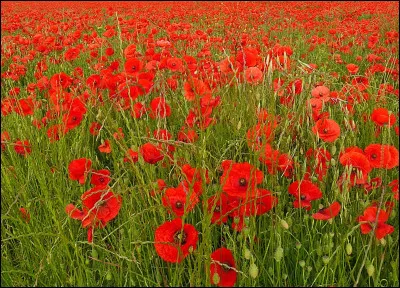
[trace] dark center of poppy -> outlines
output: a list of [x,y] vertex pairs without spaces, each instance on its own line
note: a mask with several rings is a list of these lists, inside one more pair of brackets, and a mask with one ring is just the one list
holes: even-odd
[[214,210],[216,212],[220,212],[220,206],[216,206]]
[[306,196],[305,195],[301,195],[300,198],[301,200],[305,200],[306,198]]
[[176,63],[174,63],[170,64],[174,67],[176,66]]
[[311,105],[313,109],[314,108],[316,107],[316,104],[313,104]]
[[327,134],[329,130],[326,128],[324,128],[323,131],[323,133]]
[[177,231],[174,235],[174,241],[176,244],[180,244],[184,245],[186,243],[187,239],[187,235],[184,230],[183,232],[182,230],[182,234],[181,231]]
[[102,176],[100,179],[99,177],[99,180],[102,184],[105,180]]
[[183,203],[181,201],[177,201],[175,204],[175,206],[177,209],[181,209],[183,207]]
[[319,96],[322,96],[324,94],[321,92],[319,92]]
[[75,117],[74,115],[72,118],[73,121],[76,121],[77,119],[76,115]]
[[240,178],[239,181],[239,185],[242,186],[246,186],[247,182],[245,178]]
[[231,265],[229,263],[225,262],[220,262],[225,265],[221,265],[223,270],[227,272],[227,271],[231,271],[230,270]]
[[262,138],[263,137],[259,136],[257,138],[258,143],[262,144],[260,143],[264,142],[262,140]]
[[372,154],[371,157],[372,159],[376,159],[377,157],[377,155],[376,154]]

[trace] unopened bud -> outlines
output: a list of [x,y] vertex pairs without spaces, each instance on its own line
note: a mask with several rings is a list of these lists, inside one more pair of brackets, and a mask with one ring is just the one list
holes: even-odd
[[220,277],[218,273],[214,273],[212,279],[213,284],[217,285],[217,283],[218,285],[220,281]]
[[330,256],[324,255],[322,258],[323,263],[326,265],[329,263],[330,260],[329,257]]
[[367,271],[368,274],[370,278],[371,277],[373,276],[375,271],[375,267],[371,264],[370,264],[366,267]]
[[283,257],[284,251],[282,247],[278,247],[275,252],[275,260],[278,262],[280,262]]
[[254,279],[257,278],[259,271],[257,265],[254,263],[252,263],[249,268],[249,272],[250,276]]
[[285,229],[287,229],[285,230],[289,229],[289,224],[283,219],[281,219],[280,222],[281,226]]
[[299,263],[299,264],[302,268],[305,267],[305,263],[306,264],[304,260],[300,260]]
[[347,255],[351,255],[353,250],[352,247],[353,246],[349,243],[347,243],[346,247],[345,247]]

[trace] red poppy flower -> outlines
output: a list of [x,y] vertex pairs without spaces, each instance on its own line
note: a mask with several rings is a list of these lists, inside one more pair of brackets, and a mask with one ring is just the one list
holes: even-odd
[[294,161],[290,155],[286,153],[279,155],[277,166],[278,170],[283,173],[283,176],[288,177],[288,178],[293,176]]
[[319,99],[320,99],[324,102],[326,102],[330,100],[330,90],[328,87],[321,85],[312,89],[311,93],[312,97]]
[[182,72],[183,70],[183,61],[181,59],[177,58],[175,58],[171,57],[166,60],[166,65],[168,69],[174,72]]
[[[233,211],[230,216],[234,217],[237,216],[243,217],[245,216],[249,216],[262,215],[268,212],[274,207],[278,204],[278,197],[272,196],[271,192],[265,189],[257,189],[257,190],[253,197],[245,200],[241,198],[236,205],[235,201],[229,203]],[[239,209],[234,209],[237,207]]]
[[322,193],[318,187],[318,186],[307,180],[302,180],[304,181],[296,181],[291,184],[288,188],[289,193],[294,196],[296,197],[296,199],[293,204],[295,208],[303,207],[307,210],[311,210],[311,201],[316,200],[322,198]]
[[397,200],[399,200],[399,180],[397,179],[395,179],[388,184],[388,185],[393,193],[394,193],[394,198]]
[[389,114],[389,111],[385,108],[376,108],[378,109],[374,109],[371,114],[371,119],[376,125],[381,126],[386,125],[386,124],[390,127],[394,125],[396,121],[396,118],[394,114],[393,113]]
[[273,123],[267,122],[269,123],[259,123],[255,126],[252,127],[248,130],[246,135],[247,141],[248,146],[252,149],[256,151],[260,150],[261,148],[265,146],[266,143],[270,143],[273,140],[274,136],[274,131],[277,125],[277,121],[275,119]]
[[108,185],[111,179],[110,176],[110,171],[106,169],[101,169],[103,170],[92,171],[91,184],[95,186],[101,186]]
[[261,82],[263,78],[263,74],[261,70],[259,68],[255,67],[249,67],[244,71],[246,82],[250,83],[251,84],[256,84]]
[[15,112],[20,115],[25,116],[29,115],[33,115],[35,106],[34,102],[33,102],[32,98],[27,98],[25,99],[20,99],[17,103],[15,107]]
[[272,148],[270,144],[266,143],[264,147],[261,156],[259,157],[259,161],[266,165],[269,174],[274,175],[276,172],[278,166],[279,152],[279,151]]
[[4,151],[6,146],[5,146],[10,139],[10,136],[8,132],[6,131],[2,132],[1,133],[1,150]]
[[108,222],[116,217],[121,207],[122,200],[121,196],[117,196],[111,191],[109,191],[109,187],[105,185],[97,186],[85,192],[81,197],[82,203],[87,209],[90,216],[82,220],[82,226],[85,227],[88,225],[94,226],[93,224],[97,222],[97,220],[102,222],[98,224],[104,227]]
[[389,215],[386,211],[381,209],[377,216],[378,208],[377,206],[367,207],[363,214],[363,215],[358,217],[357,222],[361,223],[360,228],[362,234],[367,234],[373,230],[373,226],[376,223],[375,235],[378,240],[384,238],[385,236],[394,232],[394,227],[385,223],[389,219]]
[[365,155],[369,161],[372,168],[382,168],[386,167],[390,160],[391,156],[391,154],[388,146],[379,144],[370,144],[364,149]]
[[326,174],[328,169],[327,163],[331,160],[331,156],[329,152],[325,149],[320,148],[315,150],[311,148],[306,152],[306,154],[305,155],[307,159],[313,159],[314,161],[314,166],[312,166],[312,168],[308,166],[307,169],[307,173],[310,174],[311,170],[318,175],[318,179],[321,181]]
[[130,75],[135,76],[141,71],[143,67],[143,63],[139,60],[135,58],[131,58],[127,60],[124,65],[125,72]]
[[138,102],[133,105],[133,110],[131,112],[131,116],[137,119],[140,119],[146,112],[146,108],[142,103]]
[[[211,259],[212,261],[210,265],[210,279],[211,283],[220,287],[231,287],[235,285],[237,276],[235,261],[232,253],[229,249],[225,248],[220,248],[216,250],[211,254]],[[215,283],[215,278],[219,279],[219,282]],[[218,274],[218,277],[215,277],[214,274]]]
[[14,143],[14,149],[16,152],[18,154],[26,157],[28,155],[31,153],[31,146],[28,140],[22,140],[24,141],[18,140]]
[[356,74],[358,72],[359,68],[358,66],[352,63],[347,65],[346,66],[346,67],[349,73],[352,74]]
[[134,58],[135,56],[136,50],[136,46],[135,44],[131,44],[127,46],[124,50],[124,55],[126,59]]
[[193,143],[197,141],[198,137],[198,135],[194,129],[189,129],[191,128],[185,129],[183,126],[182,129],[178,132],[177,136],[177,140],[182,142],[189,143]]
[[256,186],[262,182],[263,178],[263,172],[259,170],[252,165],[248,163],[233,163],[223,162],[222,167],[224,171],[220,179],[223,191],[227,193],[228,195],[236,197],[243,198],[249,197],[255,193],[257,188]]
[[317,220],[328,220],[333,218],[337,216],[340,211],[341,207],[340,203],[338,202],[333,202],[329,207],[322,209],[321,209],[316,213],[313,214],[312,217]]
[[50,84],[52,89],[56,90],[60,89],[60,87],[64,89],[68,88],[72,83],[72,78],[63,72],[59,72],[61,73],[55,74],[53,75],[50,80]]
[[329,142],[330,143],[335,141],[340,135],[340,127],[334,120],[330,119],[321,119],[316,122],[314,127],[312,128],[312,132],[319,138],[325,142]]
[[211,91],[207,85],[203,81],[196,78],[191,78],[189,81],[184,83],[184,96],[187,101],[194,101],[196,97],[202,97],[207,95],[211,93]]
[[170,116],[171,114],[171,110],[170,106],[166,103],[165,98],[161,97],[156,97],[151,101],[150,106],[151,111],[150,112],[150,116],[152,119],[161,118],[165,118]]
[[[166,189],[165,193],[162,199],[163,206],[167,208],[174,213],[179,217],[183,216],[185,212],[187,213],[191,211],[199,201],[197,194],[195,192],[188,189],[183,185],[178,185],[178,188],[170,188]],[[189,191],[188,194],[184,191]]]
[[397,148],[392,145],[385,145],[383,146],[388,147],[388,149],[391,155],[390,159],[386,165],[383,167],[386,169],[391,169],[396,167],[399,166],[399,152]]
[[224,193],[223,192],[219,195],[215,194],[217,195],[212,196],[207,200],[208,204],[207,209],[209,213],[212,213],[211,223],[219,224],[226,223],[228,219],[228,214],[229,210],[228,201],[229,197]]
[[21,207],[20,209],[19,207],[20,214],[23,220],[27,223],[29,223],[30,219],[30,215],[28,211],[23,207]]
[[109,141],[110,140],[106,139],[103,144],[101,144],[98,148],[100,152],[109,154],[110,153],[112,152],[111,146]]
[[94,136],[98,135],[102,126],[101,125],[100,123],[94,122],[93,122],[90,127],[89,130],[90,134]]
[[177,219],[164,223],[156,229],[155,234],[154,244],[157,254],[165,261],[175,263],[179,263],[190,254],[189,249],[195,250],[197,246],[198,237],[198,233],[196,229],[193,225],[189,224],[183,224],[182,219],[178,218]]
[[80,54],[80,50],[77,48],[76,48],[72,47],[74,48],[69,48],[65,53],[65,60],[68,61],[72,61],[76,59],[79,55]]
[[71,130],[78,126],[82,122],[84,115],[81,111],[77,110],[72,110],[68,112],[70,113],[64,115],[63,118],[63,122],[65,125],[64,133],[66,133]]
[[133,161],[131,162],[136,163],[138,160],[139,153],[135,151],[130,148],[127,151],[126,155],[128,156],[124,157],[123,161],[126,162]]
[[145,162],[149,163],[150,164],[154,164],[162,160],[163,160],[164,156],[161,152],[162,150],[160,146],[160,144],[158,147],[150,143],[146,143],[139,148],[139,151],[143,158]]
[[90,169],[92,164],[90,159],[82,158],[78,159],[76,159],[71,161],[68,167],[69,174],[69,178],[72,180],[78,180],[80,184],[84,184],[86,176]]
[[356,152],[347,152],[342,155],[339,159],[340,163],[344,166],[351,167],[351,171],[349,171],[350,175],[350,185],[359,184],[365,184],[367,180],[368,173],[372,170],[370,163],[364,154]]

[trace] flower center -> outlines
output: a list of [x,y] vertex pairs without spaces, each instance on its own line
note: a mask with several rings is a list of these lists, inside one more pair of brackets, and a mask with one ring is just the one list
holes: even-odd
[[220,212],[220,206],[216,206],[214,210],[214,212]]
[[319,96],[323,96],[323,93],[321,92],[319,92]]
[[300,198],[301,200],[305,200],[306,198],[306,196],[305,195],[301,195]]
[[247,182],[245,178],[240,178],[239,181],[239,185],[243,187],[244,186],[246,186]]
[[175,204],[175,206],[177,209],[181,209],[183,207],[183,203],[181,201],[177,201]]
[[323,131],[324,134],[327,134],[329,130],[326,128],[324,128]]
[[187,239],[187,235],[183,230],[181,234],[181,231],[177,231],[174,235],[174,240],[176,244],[180,244],[184,245],[186,242]]
[[226,262],[220,262],[225,265],[221,265],[223,270],[226,271],[230,271],[230,268],[228,268],[232,266],[228,263]]
[[377,157],[377,155],[376,154],[372,154],[371,157],[372,159],[376,159]]

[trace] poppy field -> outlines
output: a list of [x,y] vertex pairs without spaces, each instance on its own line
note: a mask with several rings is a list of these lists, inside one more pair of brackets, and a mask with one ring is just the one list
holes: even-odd
[[53,2],[1,2],[1,286],[237,286],[399,286],[399,7],[398,2]]

